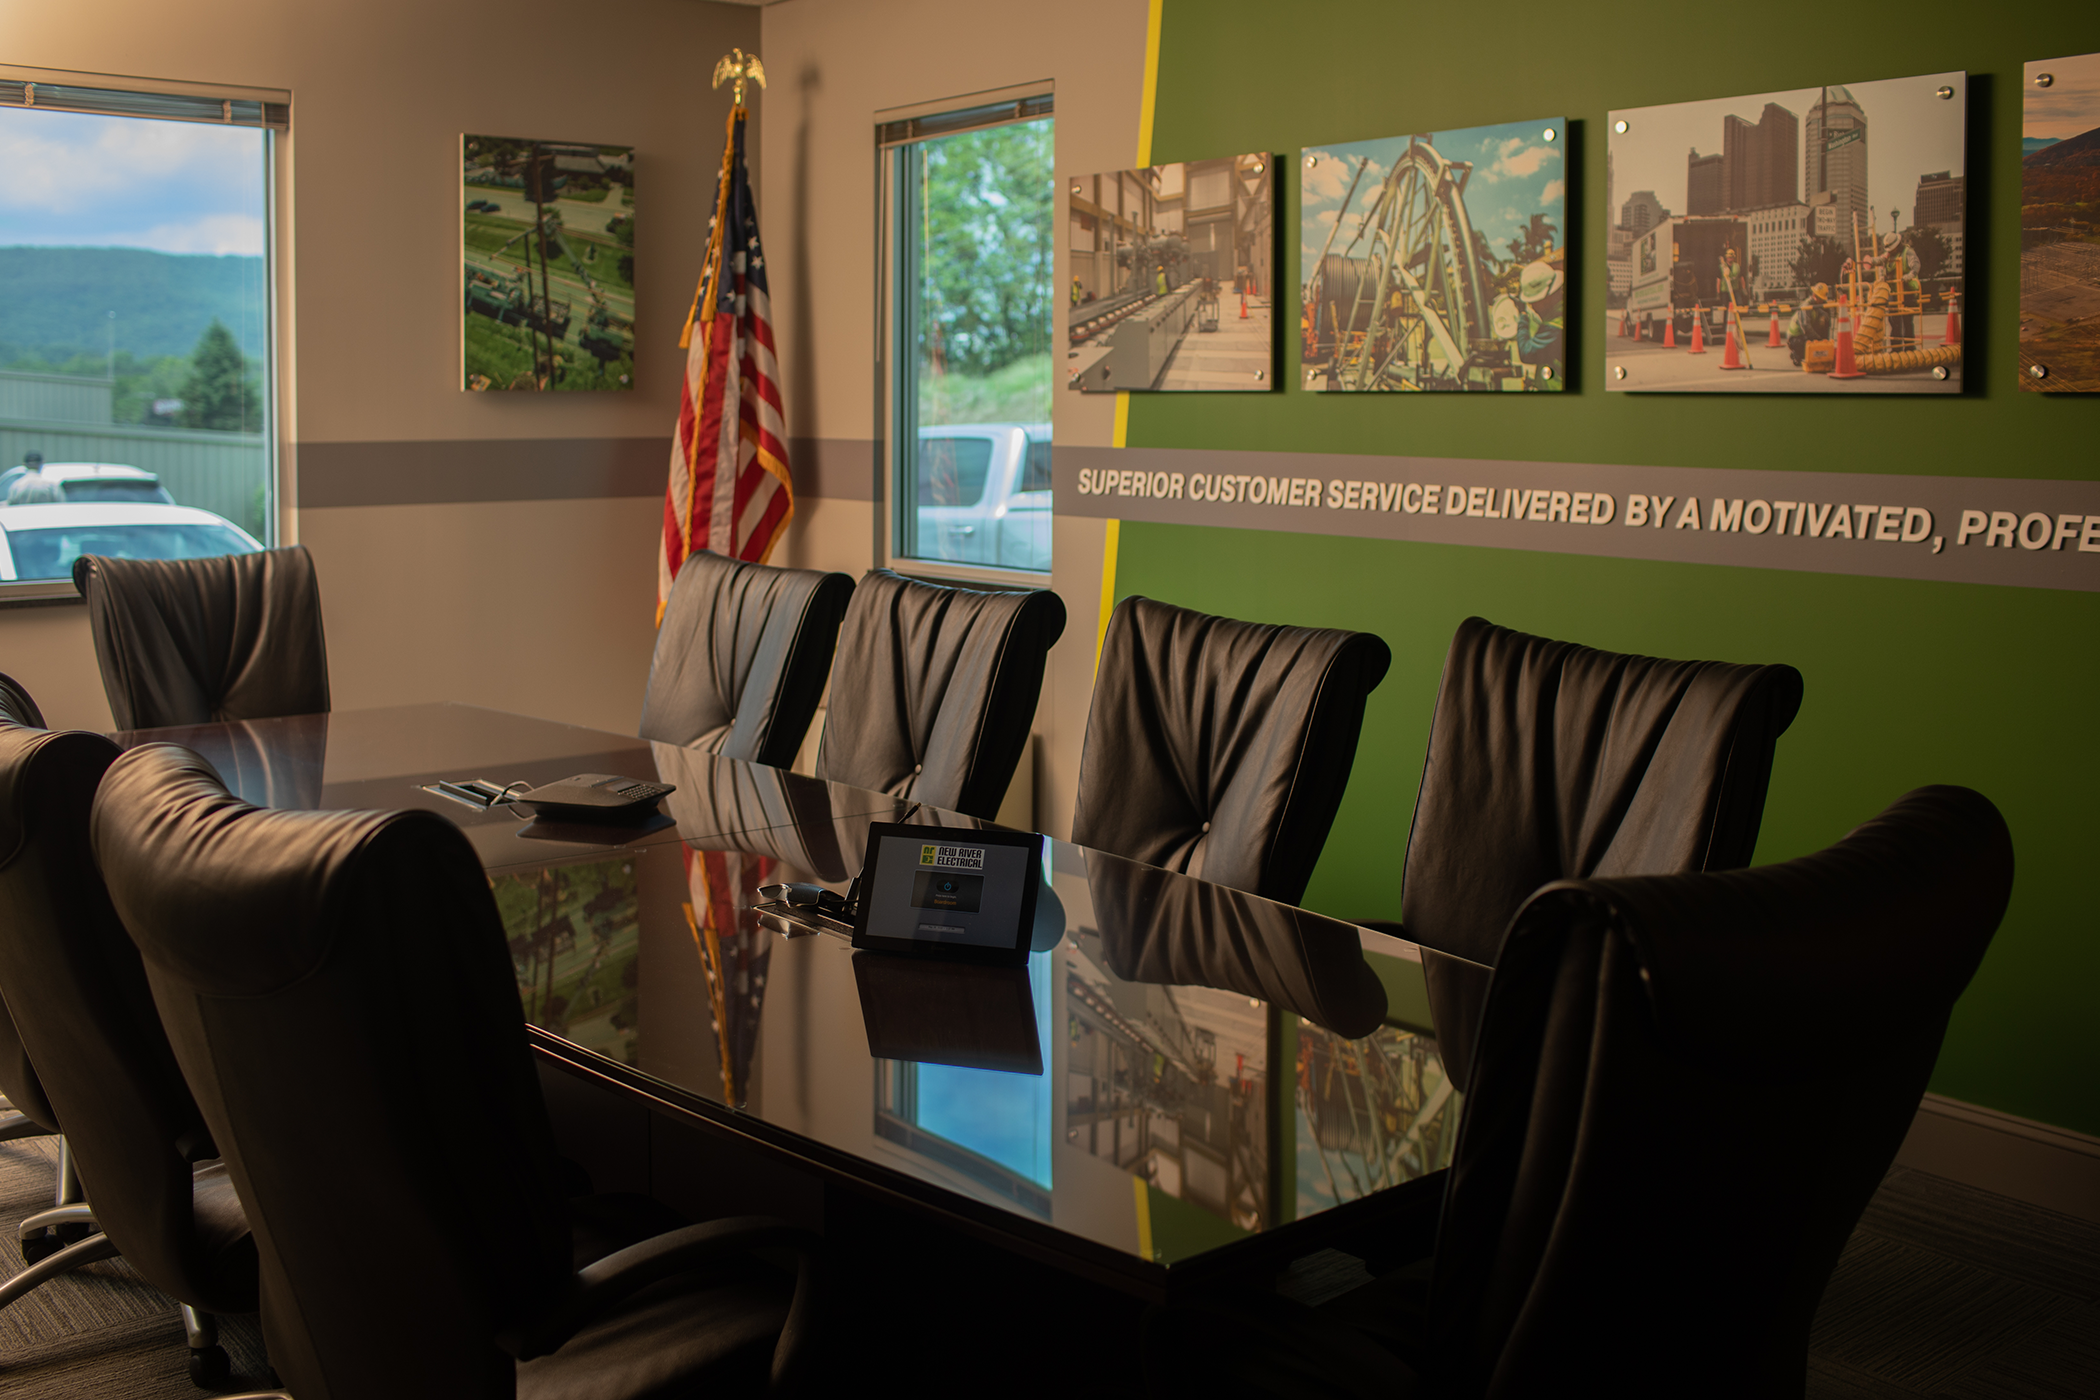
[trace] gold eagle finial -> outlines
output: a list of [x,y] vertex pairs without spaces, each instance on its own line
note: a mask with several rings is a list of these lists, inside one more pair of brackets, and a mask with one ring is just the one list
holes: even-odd
[[743,106],[746,80],[754,82],[762,91],[766,86],[766,77],[762,63],[756,55],[748,55],[738,48],[719,60],[713,74],[712,87],[718,89],[726,81],[733,79],[735,84],[733,96],[734,105]]

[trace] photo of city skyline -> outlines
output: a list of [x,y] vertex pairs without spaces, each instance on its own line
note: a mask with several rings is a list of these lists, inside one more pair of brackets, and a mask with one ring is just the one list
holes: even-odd
[[1605,184],[1610,219],[1604,323],[1608,389],[1629,391],[1954,392],[1961,388],[1966,194],[1966,74],[1952,72],[1611,112]]

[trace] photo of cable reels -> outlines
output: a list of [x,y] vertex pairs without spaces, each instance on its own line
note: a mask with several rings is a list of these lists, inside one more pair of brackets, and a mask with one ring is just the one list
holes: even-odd
[[[1340,333],[1331,375],[1337,387],[1349,390],[1459,388],[1475,346],[1500,347],[1490,323],[1487,281],[1479,264],[1478,247],[1463,200],[1473,165],[1449,160],[1418,136],[1395,163],[1342,255],[1320,260],[1323,284],[1319,301],[1328,311],[1328,325]],[[1348,256],[1360,242],[1368,245],[1365,257]]]

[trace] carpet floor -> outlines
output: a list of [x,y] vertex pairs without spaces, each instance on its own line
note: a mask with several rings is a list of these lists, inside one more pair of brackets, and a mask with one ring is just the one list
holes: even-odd
[[[1812,1340],[1807,1400],[2089,1400],[2100,1395],[2100,1227],[1912,1170],[1893,1170],[1857,1229],[1824,1297]],[[200,1400],[190,1381],[180,1318],[172,1301],[143,1283],[124,1261],[111,1259],[54,1280],[0,1313],[0,1395],[57,1400]],[[18,1222],[51,1202],[57,1154],[53,1139],[0,1143],[0,1278],[23,1267],[13,1243]],[[222,1340],[234,1369],[228,1390],[261,1388],[266,1362],[255,1316],[221,1318]]]

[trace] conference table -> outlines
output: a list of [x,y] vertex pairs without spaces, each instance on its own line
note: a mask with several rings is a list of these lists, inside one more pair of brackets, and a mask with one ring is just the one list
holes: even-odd
[[[999,969],[855,952],[843,937],[756,909],[761,884],[802,879],[844,891],[875,821],[973,827],[990,824],[874,792],[670,745],[465,705],[430,704],[119,733],[121,745],[175,742],[201,753],[246,801],[291,809],[435,809],[460,825],[481,857],[503,917],[533,1048],[543,1059],[622,1098],[1032,1258],[1142,1297],[1161,1298],[1225,1273],[1268,1271],[1401,1219],[1431,1219],[1456,1137],[1460,1102],[1439,1054],[1420,949],[1399,939],[1045,836],[1044,880],[1027,967]],[[439,779],[542,784],[588,771],[673,783],[662,817],[641,827],[567,826],[461,803],[428,786]]]

